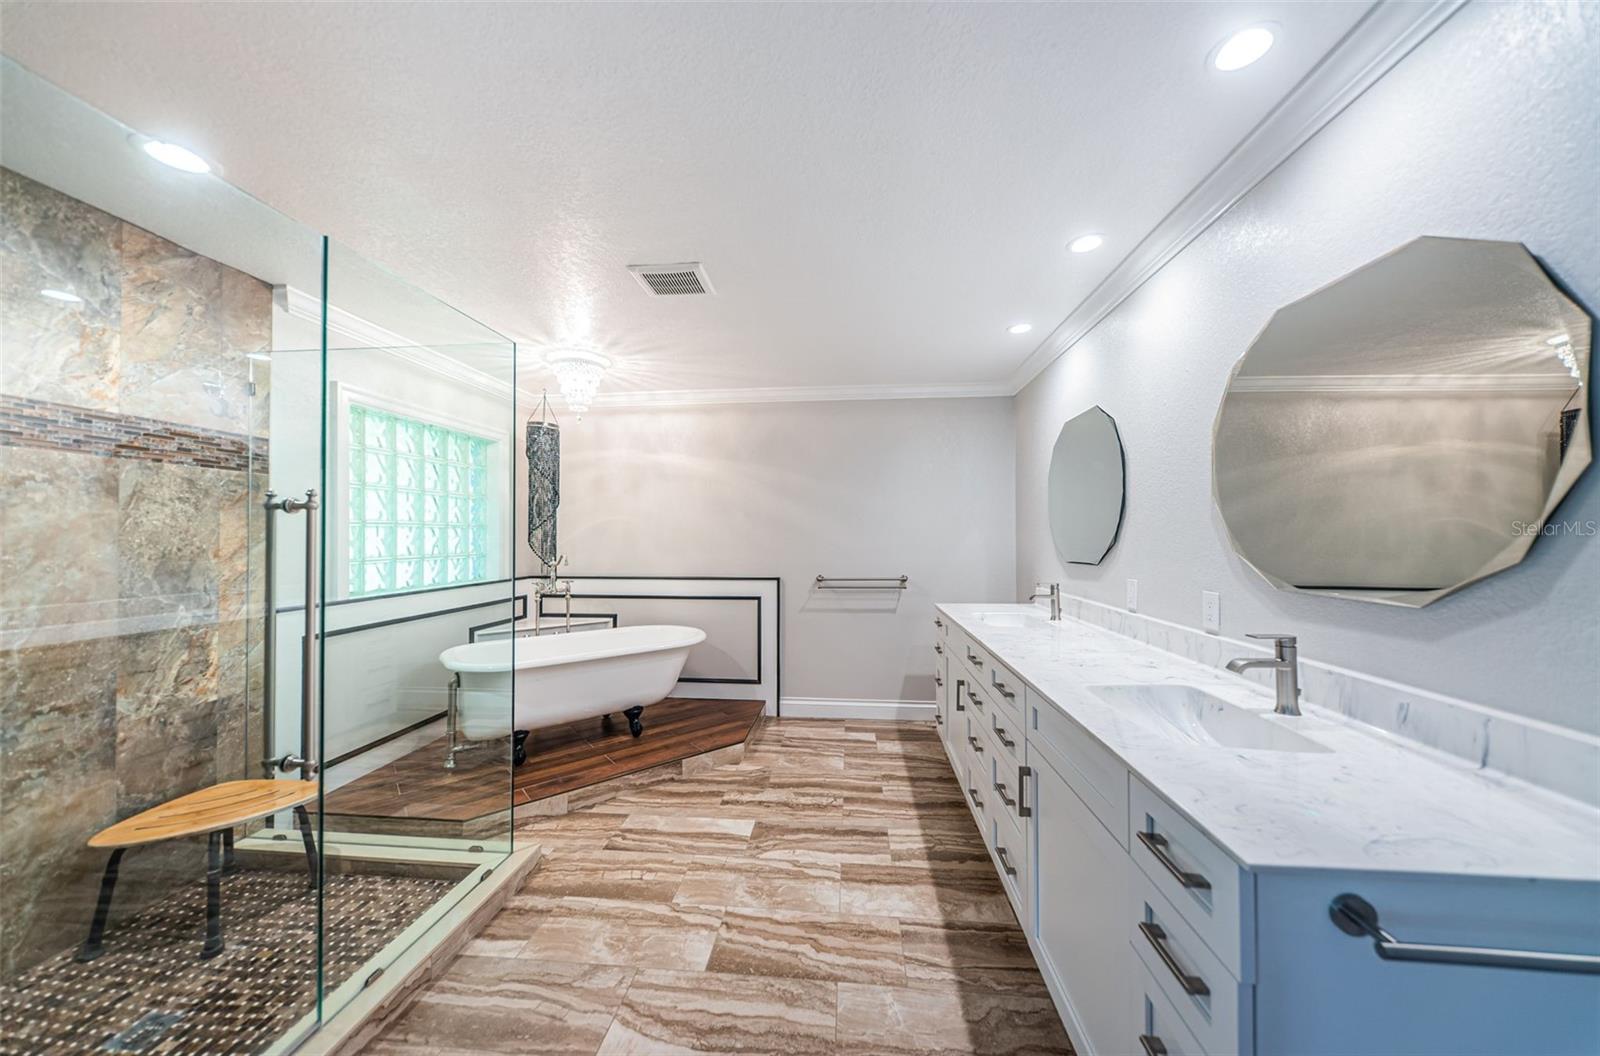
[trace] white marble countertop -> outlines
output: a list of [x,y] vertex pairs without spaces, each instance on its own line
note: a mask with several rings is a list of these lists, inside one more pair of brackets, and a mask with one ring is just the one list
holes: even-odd
[[[1029,605],[940,604],[939,610],[1009,667],[1039,696],[1065,713],[1206,832],[1242,865],[1255,870],[1314,868],[1483,875],[1511,878],[1600,881],[1600,811],[1408,742],[1303,701],[1301,717],[1276,716],[1271,695],[1255,683],[1077,620],[1048,621],[1042,609]],[[1284,725],[1331,750],[1325,753],[1245,750],[1198,743],[1096,696],[1091,687],[1183,683]],[[1029,615],[1020,628],[982,622],[978,613],[1013,612]]]

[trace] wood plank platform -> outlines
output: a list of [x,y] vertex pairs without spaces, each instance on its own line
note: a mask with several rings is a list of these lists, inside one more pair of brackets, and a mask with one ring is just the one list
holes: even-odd
[[762,714],[762,701],[669,698],[644,709],[644,735],[633,739],[624,720],[617,719],[608,733],[598,718],[535,730],[528,740],[528,763],[512,769],[508,741],[458,753],[456,770],[444,770],[445,744],[443,737],[327,794],[324,808],[328,817],[389,819],[463,823],[504,812],[509,800],[516,808],[634,773],[745,742]]

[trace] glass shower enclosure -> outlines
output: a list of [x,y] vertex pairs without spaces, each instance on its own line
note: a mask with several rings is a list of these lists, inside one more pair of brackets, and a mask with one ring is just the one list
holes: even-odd
[[[153,1051],[284,1052],[344,1023],[379,979],[392,978],[458,924],[464,899],[512,850],[510,695],[504,702],[506,736],[483,740],[447,771],[442,731],[452,683],[439,653],[523,614],[514,590],[515,344],[214,176],[167,169],[142,149],[149,140],[7,60],[0,62],[0,717],[0,1049],[28,1052]],[[383,794],[400,773],[432,797],[428,805]]]

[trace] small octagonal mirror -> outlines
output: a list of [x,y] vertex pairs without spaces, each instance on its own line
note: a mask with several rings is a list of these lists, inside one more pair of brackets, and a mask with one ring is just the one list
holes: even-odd
[[1123,449],[1114,419],[1097,405],[1064,423],[1054,446],[1048,480],[1048,505],[1052,534],[1059,556],[1068,563],[1099,564],[1116,540],[1124,508],[1124,472]]

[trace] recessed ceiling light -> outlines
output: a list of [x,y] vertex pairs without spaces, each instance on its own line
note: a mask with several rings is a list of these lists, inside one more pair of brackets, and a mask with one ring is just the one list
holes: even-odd
[[1032,324],[1025,322],[1018,322],[1008,327],[1007,332],[1014,335],[1026,334],[1032,330]]
[[1275,39],[1272,30],[1263,24],[1239,30],[1221,44],[1212,55],[1212,65],[1220,71],[1231,72],[1247,67],[1262,58],[1272,47]]
[[1090,252],[1100,248],[1104,241],[1103,236],[1096,234],[1085,234],[1074,239],[1069,243],[1068,248],[1071,252],[1080,254]]
[[81,303],[83,299],[78,295],[70,291],[51,288],[46,288],[39,291],[40,296],[50,299],[68,303]]
[[211,166],[203,158],[184,147],[174,144],[157,140],[145,140],[141,146],[147,155],[164,164],[184,172],[194,174],[204,174],[210,172]]

